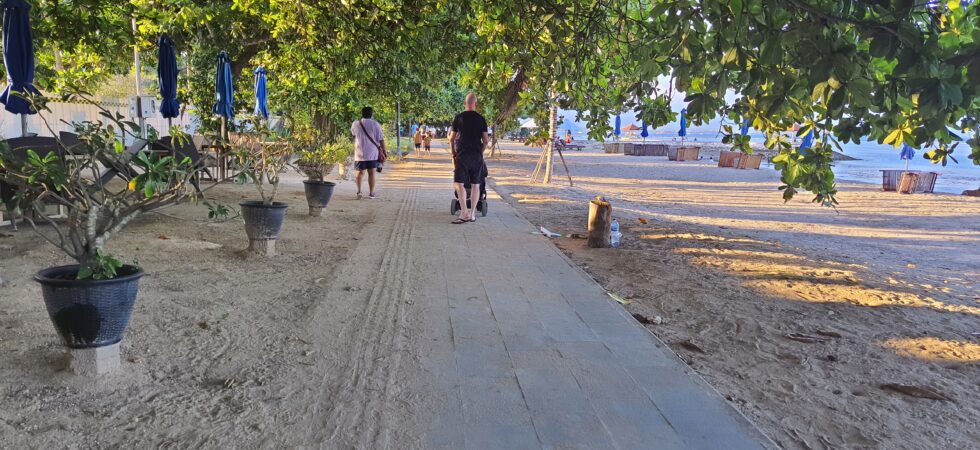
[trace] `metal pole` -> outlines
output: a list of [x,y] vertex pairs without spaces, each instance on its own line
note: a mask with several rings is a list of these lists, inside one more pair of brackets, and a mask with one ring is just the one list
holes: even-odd
[[25,114],[20,114],[21,118],[22,136],[26,137],[28,132],[28,128],[27,115]]
[[396,104],[396,148],[397,148],[396,152],[400,160],[402,156],[402,150],[400,144],[400,100]]
[[135,80],[135,90],[137,99],[136,103],[137,107],[137,114],[140,131],[140,137],[145,139],[146,135],[145,118],[142,117],[142,106],[140,101],[141,91],[141,66],[138,43],[136,18],[132,16],[131,23],[134,36],[134,58]]

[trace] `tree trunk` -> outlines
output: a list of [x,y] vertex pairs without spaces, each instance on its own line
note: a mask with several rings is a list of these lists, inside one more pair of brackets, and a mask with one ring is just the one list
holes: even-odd
[[588,238],[587,243],[589,248],[608,248],[610,245],[611,223],[611,204],[606,201],[597,199],[590,201],[588,225]]

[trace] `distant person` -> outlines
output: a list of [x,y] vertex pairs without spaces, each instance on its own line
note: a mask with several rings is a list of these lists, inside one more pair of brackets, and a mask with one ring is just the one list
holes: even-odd
[[566,130],[565,138],[565,142],[566,144],[570,144],[573,142],[573,138],[571,133],[570,130]]
[[357,199],[362,199],[362,180],[364,171],[368,171],[369,199],[377,198],[375,172],[382,172],[382,165],[381,154],[386,151],[381,125],[373,119],[373,109],[369,107],[363,107],[361,112],[362,118],[352,123],[351,132],[355,141],[355,153],[354,157],[356,174]]
[[422,132],[421,128],[417,128],[413,136],[413,141],[415,149],[417,155],[421,155],[421,149],[423,142]]
[[433,136],[433,132],[430,131],[424,134],[423,143],[424,151],[427,156],[431,154],[431,144]]
[[[484,153],[490,141],[488,125],[484,117],[476,111],[477,99],[475,93],[469,92],[465,99],[465,111],[459,114],[454,118],[449,135],[450,146],[454,164],[454,183],[460,205],[460,214],[453,224],[462,224],[476,221],[476,208],[480,198],[480,185],[484,183],[485,175]],[[469,185],[469,193],[467,193],[465,185]]]

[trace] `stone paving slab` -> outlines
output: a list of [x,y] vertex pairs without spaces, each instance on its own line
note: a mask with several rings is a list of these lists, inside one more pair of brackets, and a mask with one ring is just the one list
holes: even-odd
[[776,447],[655,337],[607,295],[591,278],[575,267],[547,238],[532,233],[536,228],[490,191],[490,214],[471,224],[453,225],[442,207],[452,197],[448,161],[435,156],[407,174],[394,171],[419,189],[420,209],[416,240],[423,249],[415,263],[433,270],[417,274],[418,302],[443,323],[434,330],[438,351],[424,352],[422,363],[440,386],[439,398],[447,400],[434,415],[426,443],[428,448],[501,449],[554,448],[758,449]]

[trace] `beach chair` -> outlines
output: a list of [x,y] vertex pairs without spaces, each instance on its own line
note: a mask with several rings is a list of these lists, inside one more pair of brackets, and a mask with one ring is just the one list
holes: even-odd
[[[137,138],[118,155],[108,155],[104,154],[100,155],[99,162],[103,167],[99,177],[99,182],[103,185],[108,184],[114,178],[118,176],[125,181],[137,175],[132,169],[128,162],[140,151],[145,148],[147,144],[146,140]],[[59,138],[67,153],[72,154],[79,152],[82,144],[77,134],[68,132],[59,132]]]
[[165,136],[151,145],[150,150],[157,152],[168,152],[177,159],[180,160],[186,157],[190,159],[194,172],[191,182],[198,194],[203,192],[200,186],[200,178],[202,173],[206,175],[210,181],[218,181],[212,173],[208,170],[205,159],[196,148],[192,139],[183,140],[175,143],[171,136]]
[[[52,137],[27,136],[8,139],[4,142],[9,148],[9,154],[12,159],[26,160],[28,156],[28,150],[33,150],[42,158],[52,153],[57,154],[59,159],[65,163],[65,152],[58,140]],[[15,211],[16,207],[16,187],[0,179],[0,200],[3,204],[13,230],[17,230]],[[55,217],[63,216],[63,205],[51,202],[59,208]]]

